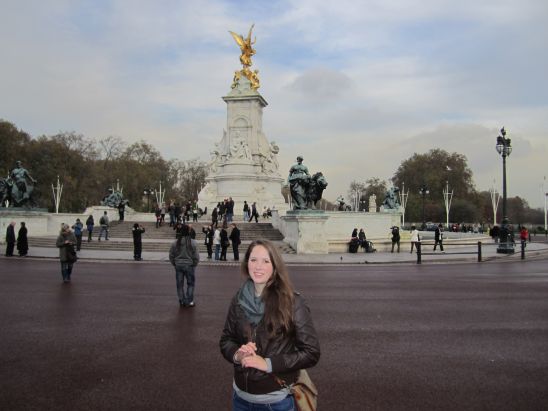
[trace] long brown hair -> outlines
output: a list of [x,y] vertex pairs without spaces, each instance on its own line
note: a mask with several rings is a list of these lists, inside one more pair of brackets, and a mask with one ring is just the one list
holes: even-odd
[[265,304],[264,322],[270,335],[273,336],[278,333],[288,334],[292,332],[294,324],[293,318],[294,298],[294,289],[284,262],[279,252],[274,244],[266,240],[255,240],[250,245],[245,253],[245,257],[241,265],[241,269],[242,273],[246,278],[250,278],[248,264],[251,252],[257,246],[263,246],[268,252],[273,268],[273,272],[262,293],[262,298]]

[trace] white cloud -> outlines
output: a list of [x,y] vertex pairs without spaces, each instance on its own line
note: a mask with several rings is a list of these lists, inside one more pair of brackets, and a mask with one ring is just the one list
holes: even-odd
[[220,98],[229,91],[234,70],[239,69],[239,50],[227,30],[245,33],[254,21],[257,40],[253,67],[260,70],[261,92],[270,105],[264,110],[264,133],[279,144],[282,175],[300,153],[312,171],[323,171],[330,184],[324,195],[332,199],[347,190],[349,182],[376,176],[389,180],[402,160],[417,152],[437,147],[467,155],[478,189],[488,189],[494,177],[500,180],[500,159],[493,146],[499,128],[505,124],[515,146],[509,161],[509,193],[524,196],[533,205],[540,205],[538,184],[546,174],[548,87],[544,77],[548,69],[548,50],[544,44],[548,31],[544,21],[548,11],[548,3],[541,0],[427,1],[379,0],[364,2],[342,0],[335,3],[306,0],[262,3],[194,0],[157,2],[110,1],[85,3],[68,1],[28,2],[9,0],[3,3],[3,22],[0,33],[3,62],[0,66],[0,116],[36,136],[70,129],[96,139],[115,134],[130,142],[144,139],[156,146],[165,157],[185,159],[199,156],[206,161],[213,142],[221,138],[226,119],[225,104]]

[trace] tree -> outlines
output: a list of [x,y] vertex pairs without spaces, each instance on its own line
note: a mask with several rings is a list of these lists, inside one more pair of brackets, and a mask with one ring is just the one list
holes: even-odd
[[[420,188],[424,184],[428,187],[429,193],[425,198],[425,218],[429,220],[442,221],[444,217],[444,205],[443,192],[446,188],[447,182],[454,195],[453,205],[451,209],[451,215],[456,199],[468,201],[473,207],[477,206],[476,202],[478,199],[472,178],[473,174],[467,164],[466,156],[456,153],[450,153],[441,149],[432,149],[427,153],[414,155],[400,164],[392,179],[393,184],[401,189],[404,182],[406,191],[410,190],[406,210],[409,216],[409,221],[420,221],[422,210],[422,202]],[[428,211],[434,212],[433,216]],[[416,209],[420,206],[420,211]],[[451,220],[455,221],[452,216]]]

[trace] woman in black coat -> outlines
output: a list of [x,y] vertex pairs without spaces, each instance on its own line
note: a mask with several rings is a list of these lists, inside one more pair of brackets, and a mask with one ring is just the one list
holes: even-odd
[[222,228],[220,232],[221,246],[221,253],[220,260],[222,261],[226,261],[226,254],[229,243],[228,234],[225,228]]
[[28,252],[29,246],[28,248],[27,229],[24,222],[20,222],[21,226],[18,233],[17,242],[17,249],[19,253],[19,256],[26,256]]

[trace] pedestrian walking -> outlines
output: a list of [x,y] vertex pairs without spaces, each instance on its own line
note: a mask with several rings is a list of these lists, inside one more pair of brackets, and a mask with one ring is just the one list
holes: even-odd
[[92,241],[92,235],[94,227],[94,220],[93,215],[90,215],[86,220],[86,227],[88,234],[88,242]]
[[320,357],[319,341],[308,306],[301,295],[295,291],[290,281],[287,269],[276,247],[270,241],[259,240],[252,242],[246,252],[241,270],[246,280],[232,299],[220,340],[220,349],[223,356],[233,366],[233,410],[296,410],[294,397],[289,388],[306,369],[316,365]]
[[247,201],[244,200],[243,213],[244,222],[245,222],[249,221],[250,217],[249,209],[249,205],[248,205]]
[[145,231],[145,228],[138,224],[139,223],[134,223],[132,230],[133,241],[134,249],[134,260],[137,261],[142,261],[142,235]]
[[17,247],[18,253],[20,257],[24,257],[27,256],[29,247],[28,244],[28,239],[27,235],[28,231],[26,227],[25,222],[21,222],[20,224],[20,228],[18,232],[17,241]]
[[16,222],[12,221],[8,226],[6,230],[6,249],[5,256],[8,257],[14,256],[13,255],[16,242],[15,229]]
[[82,237],[83,233],[83,225],[80,219],[78,218],[77,218],[75,223],[72,227],[72,229],[77,241],[76,246],[76,250],[79,251],[81,250]]
[[257,224],[258,222],[258,220],[259,214],[258,214],[256,202],[255,201],[252,205],[251,210],[251,216],[249,220],[250,223],[254,217]]
[[218,208],[216,207],[214,207],[211,215],[212,223],[212,227],[213,227],[217,228],[218,224]]
[[440,250],[443,254],[444,253],[443,242],[443,226],[441,223],[436,227],[435,232],[435,243],[432,251],[436,251],[436,248],[439,243]]
[[233,251],[234,261],[239,261],[239,245],[241,244],[240,235],[240,231],[237,227],[235,223],[231,223],[232,229],[229,238],[232,243],[232,247]]
[[399,227],[395,226],[394,225],[391,229],[391,233],[392,237],[391,239],[392,243],[391,251],[393,254],[395,246],[397,245],[397,251],[399,254],[400,250],[400,236]]
[[98,241],[101,241],[101,238],[104,232],[105,235],[105,240],[108,240],[109,228],[109,218],[107,214],[107,211],[104,211],[104,215],[100,218],[99,222],[100,226],[100,231],[98,239]]
[[[195,307],[194,297],[195,279],[195,271],[200,259],[196,240],[190,239],[188,226],[183,226],[181,234],[171,246],[169,254],[169,259],[171,263],[175,268],[177,293],[179,301],[180,307]],[[186,291],[183,285],[186,280]]]
[[75,249],[75,245],[77,241],[75,235],[71,230],[69,225],[63,223],[61,227],[60,233],[56,241],[56,245],[59,249],[59,255],[61,266],[61,271],[63,283],[69,283],[71,280],[71,276],[74,264],[77,260],[77,254]]
[[195,202],[192,208],[193,222],[198,222],[198,206]]
[[413,253],[413,248],[415,247],[418,253],[418,249],[420,240],[420,236],[419,231],[415,228],[417,227],[413,225],[411,228],[411,239],[410,237],[411,244],[411,248],[410,253]]

